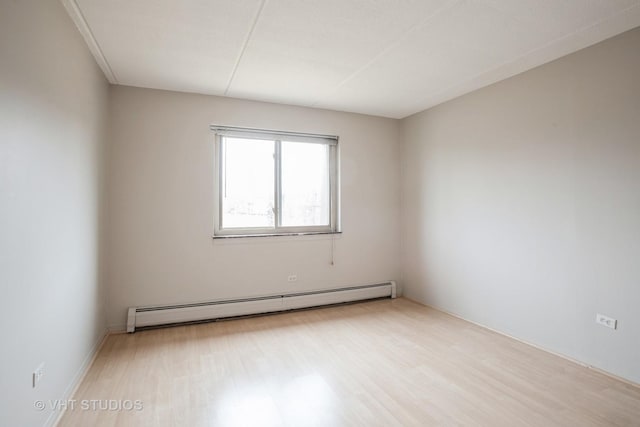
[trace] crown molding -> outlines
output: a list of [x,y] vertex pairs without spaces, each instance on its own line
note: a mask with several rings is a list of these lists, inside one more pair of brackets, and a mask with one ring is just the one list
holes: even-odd
[[112,84],[118,84],[117,79],[107,60],[104,55],[76,1],[77,0],[60,0],[83,37],[89,49],[108,81]]

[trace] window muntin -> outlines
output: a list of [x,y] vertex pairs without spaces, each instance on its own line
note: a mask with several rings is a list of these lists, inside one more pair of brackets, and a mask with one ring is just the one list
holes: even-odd
[[283,132],[259,131],[248,129],[211,127],[216,131],[216,167],[214,229],[214,236],[269,235],[333,232],[337,232],[338,214],[337,137],[331,137]]

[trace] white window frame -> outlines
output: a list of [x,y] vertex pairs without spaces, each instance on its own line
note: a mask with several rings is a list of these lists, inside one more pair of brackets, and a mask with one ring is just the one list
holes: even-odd
[[[236,127],[211,125],[211,130],[215,131],[214,169],[214,238],[265,236],[279,236],[309,234],[327,234],[340,233],[339,226],[339,170],[338,137],[334,136]],[[274,227],[230,228],[222,228],[223,213],[222,190],[224,186],[223,137],[232,137],[275,141],[274,168]],[[329,146],[329,161],[330,221],[329,225],[317,226],[303,226],[287,227],[282,224],[281,145],[282,140],[289,142],[319,143]]]

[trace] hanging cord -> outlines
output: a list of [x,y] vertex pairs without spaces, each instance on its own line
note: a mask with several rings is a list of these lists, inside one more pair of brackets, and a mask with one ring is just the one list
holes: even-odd
[[335,263],[334,261],[335,243],[335,235],[331,235],[331,256],[330,265],[332,265],[332,267]]

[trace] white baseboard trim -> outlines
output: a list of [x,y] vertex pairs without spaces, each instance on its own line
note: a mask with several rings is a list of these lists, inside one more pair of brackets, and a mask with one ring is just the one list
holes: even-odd
[[545,352],[561,358],[577,365],[594,371],[618,381],[622,382],[633,387],[640,388],[640,384],[597,367],[588,364],[572,357],[562,354],[541,346],[492,328],[471,320],[459,315],[419,301],[405,297],[404,298],[418,304],[459,319],[508,338],[512,339],[521,343]]
[[[72,399],[88,372],[107,339],[110,334],[109,330],[105,329],[99,338],[94,344],[63,394],[60,399],[62,401]],[[44,425],[46,427],[52,427],[58,424],[66,412],[66,406],[59,411],[53,410]]]
[[126,324],[120,324],[116,325],[112,325],[107,327],[109,335],[125,333],[127,333],[126,328]]

